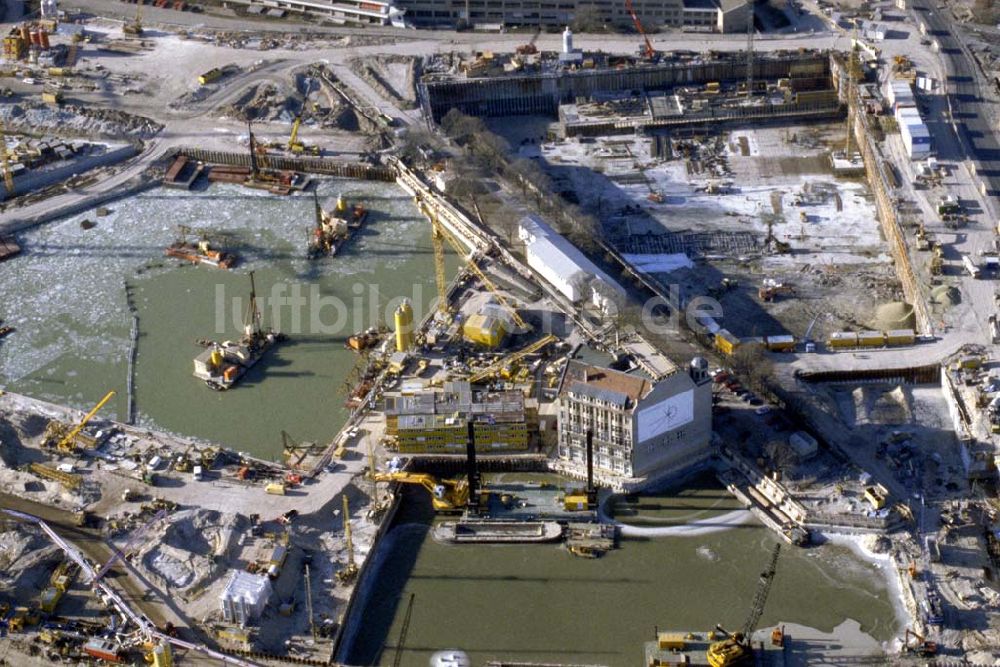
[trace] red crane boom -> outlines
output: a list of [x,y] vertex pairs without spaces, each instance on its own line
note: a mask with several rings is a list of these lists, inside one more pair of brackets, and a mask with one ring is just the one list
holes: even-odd
[[653,59],[656,53],[635,11],[631,0],[625,0],[625,6],[631,17],[637,30],[644,40],[644,46],[642,50],[642,55],[648,59]]

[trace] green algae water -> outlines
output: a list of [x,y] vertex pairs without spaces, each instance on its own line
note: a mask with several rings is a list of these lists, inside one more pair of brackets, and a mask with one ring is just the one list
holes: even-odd
[[[417,318],[427,311],[435,294],[429,223],[418,213],[408,195],[392,183],[320,179],[317,189],[325,206],[339,193],[368,206],[369,220],[335,257],[309,261],[304,254],[315,215],[312,192],[284,198],[219,183],[197,193],[160,189],[111,204],[105,217],[92,210],[21,233],[22,255],[0,265],[0,318],[18,330],[0,342],[0,385],[42,399],[88,409],[110,389],[119,393],[100,414],[124,420],[127,414],[126,379],[132,317],[126,297],[126,284],[139,322],[134,387],[138,424],[214,442],[267,459],[280,456],[282,429],[297,440],[328,441],[349,414],[344,405],[360,357],[343,346],[348,335],[378,323],[391,324],[391,310],[401,296],[413,299]],[[250,287],[248,273],[253,269],[265,325],[289,333],[289,340],[273,349],[230,391],[214,392],[192,376],[193,358],[200,352],[199,339],[237,339]],[[242,260],[229,272],[164,257],[163,249],[178,237],[177,224],[210,233],[212,240],[238,252]],[[296,289],[306,303],[271,308],[272,297],[293,298]],[[97,223],[91,230],[80,227],[84,219]],[[458,258],[448,255],[451,273]]]
[[[556,545],[445,545],[435,542],[426,531],[434,519],[426,504],[426,496],[407,492],[395,526],[383,546],[382,562],[359,629],[345,656],[338,656],[355,665],[392,664],[410,594],[414,601],[400,662],[408,667],[425,667],[435,651],[457,648],[468,653],[475,665],[490,660],[539,663],[598,664],[620,667],[641,665],[643,643],[652,640],[655,628],[706,632],[718,623],[730,629],[742,626],[758,583],[756,573],[765,567],[777,538],[756,521],[710,534],[646,539],[623,538],[618,549],[596,560],[578,558]],[[848,618],[859,622],[863,631],[884,642],[899,630],[882,572],[875,566],[862,561],[845,548],[827,545],[803,550],[785,545],[761,624],[798,623],[828,632]],[[658,494],[629,499],[620,506],[628,509],[627,521],[638,519],[645,525],[677,525],[723,515],[740,506],[707,475]]]

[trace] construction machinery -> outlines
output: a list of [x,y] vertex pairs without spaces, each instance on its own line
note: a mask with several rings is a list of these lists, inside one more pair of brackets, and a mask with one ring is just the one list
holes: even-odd
[[82,482],[82,477],[74,473],[65,472],[40,463],[31,463],[29,466],[29,471],[41,477],[58,482],[63,485],[66,489],[71,491],[79,487]]
[[515,50],[517,55],[533,55],[538,53],[538,49],[536,43],[541,31],[541,28],[537,28],[530,41],[525,44],[517,46]]
[[780,543],[775,545],[767,569],[761,573],[757,589],[752,603],[750,612],[741,631],[731,634],[718,625],[717,630],[725,634],[726,638],[710,645],[706,656],[711,667],[732,667],[753,664],[754,660],[752,644],[752,636],[763,612],[776,571],[776,567],[781,547]]
[[308,147],[298,138],[298,134],[302,120],[302,116],[298,115],[294,119],[289,139],[286,145],[287,149],[293,153],[299,154],[308,152],[313,155],[318,156],[320,152],[319,148],[315,146]]
[[625,0],[625,5],[626,9],[630,15],[637,30],[644,40],[644,44],[640,49],[640,55],[649,60],[655,59],[656,53],[633,6],[632,0]]
[[521,317],[516,310],[477,264],[477,253],[467,253],[459,241],[447,231],[438,219],[437,215],[428,207],[421,203],[421,209],[431,222],[432,226],[432,242],[434,254],[436,281],[439,299],[438,309],[444,316],[448,313],[447,282],[445,275],[444,250],[442,240],[446,240],[458,255],[463,258],[467,266],[477,277],[498,302],[509,314],[514,324],[521,332],[530,330],[529,326]]
[[[937,643],[927,639],[923,636],[908,628],[906,628],[904,636],[904,642],[903,647],[906,652],[912,652],[916,653],[922,657],[929,657],[937,655],[939,648]],[[911,638],[916,641],[911,643]]]
[[540,351],[550,344],[559,340],[556,336],[549,334],[535,342],[513,353],[503,357],[486,367],[472,374],[469,378],[469,383],[476,383],[501,373],[524,358]]
[[97,404],[76,426],[70,428],[67,424],[54,420],[48,424],[43,440],[43,447],[52,447],[63,453],[74,453],[76,449],[75,441],[77,437],[96,414],[116,393],[113,389],[107,393]]
[[765,278],[758,290],[758,297],[765,302],[771,302],[780,295],[793,295],[795,291],[793,286],[786,283],[769,278]]
[[357,576],[359,569],[355,561],[355,557],[353,543],[350,521],[348,498],[346,494],[342,496],[343,500],[343,506],[342,510],[345,545],[347,553],[347,561],[344,566],[335,574],[339,582],[345,585],[351,583]]
[[135,17],[131,22],[128,22],[123,25],[123,34],[140,37],[143,35],[142,16],[142,5],[141,3],[137,5],[137,9]]
[[469,498],[469,487],[466,480],[440,480],[429,474],[398,471],[394,472],[375,473],[374,478],[375,482],[395,482],[418,485],[423,487],[431,494],[433,507],[438,512],[452,513],[462,511],[467,505]]
[[2,123],[0,123],[0,159],[2,159],[2,164],[4,183],[8,194],[12,195],[14,191],[14,182],[9,163],[9,158],[6,143],[6,137]]

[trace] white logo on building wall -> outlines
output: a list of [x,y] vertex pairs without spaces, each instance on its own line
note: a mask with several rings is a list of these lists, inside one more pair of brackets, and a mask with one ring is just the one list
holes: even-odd
[[637,429],[638,441],[642,442],[681,427],[693,421],[694,417],[694,395],[692,389],[682,393],[668,398],[658,403],[645,408],[639,412],[637,420]]

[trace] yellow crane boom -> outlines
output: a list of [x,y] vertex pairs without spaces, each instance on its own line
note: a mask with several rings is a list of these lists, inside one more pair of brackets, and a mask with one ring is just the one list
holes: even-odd
[[509,355],[503,357],[492,364],[472,374],[469,378],[469,382],[474,383],[496,375],[504,367],[517,362],[527,356],[538,352],[548,345],[559,340],[556,336],[549,334],[535,342]]
[[431,222],[432,226],[432,243],[434,247],[435,274],[439,298],[439,309],[443,312],[447,312],[447,282],[445,277],[444,258],[442,239],[446,240],[459,256],[463,258],[467,266],[477,277],[500,304],[510,315],[516,326],[523,330],[529,329],[528,325],[478,265],[475,260],[475,253],[468,253],[457,239],[441,224],[436,215],[425,206],[421,204],[421,209]]
[[85,417],[58,442],[57,447],[61,451],[72,449],[75,439],[87,424],[96,414],[116,393],[113,389],[107,393],[90,412],[85,415]]
[[431,494],[433,506],[436,511],[456,511],[464,507],[468,501],[468,484],[463,480],[439,480],[431,475],[423,473],[392,472],[386,473],[376,473],[373,478],[378,482],[397,482],[401,483],[419,485],[426,489]]
[[296,116],[295,120],[294,120],[291,132],[287,145],[288,149],[294,151],[301,151],[303,147],[301,143],[298,140],[298,134],[301,121],[301,116]]

